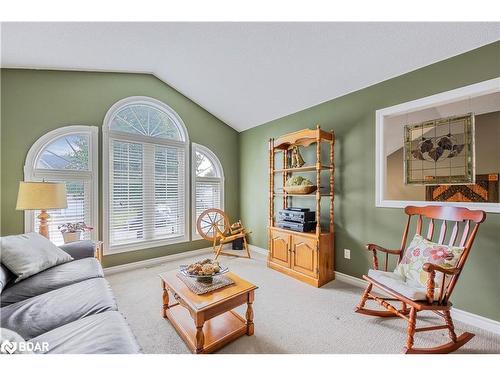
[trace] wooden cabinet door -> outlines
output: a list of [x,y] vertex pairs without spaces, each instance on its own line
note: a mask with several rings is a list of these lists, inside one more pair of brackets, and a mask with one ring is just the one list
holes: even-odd
[[272,262],[276,263],[283,266],[290,268],[291,264],[291,254],[290,250],[291,242],[291,235],[277,231],[271,231],[271,244],[270,255]]
[[292,268],[296,271],[304,274],[310,276],[317,278],[318,276],[317,268],[318,268],[318,259],[317,243],[316,239],[308,237],[304,237],[297,235],[293,235],[292,254]]

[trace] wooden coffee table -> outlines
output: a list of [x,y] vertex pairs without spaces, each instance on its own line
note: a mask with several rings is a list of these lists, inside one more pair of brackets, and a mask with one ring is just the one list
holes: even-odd
[[[228,343],[245,334],[250,336],[254,334],[253,311],[252,306],[254,299],[254,293],[256,286],[230,272],[224,274],[236,283],[202,295],[194,294],[177,276],[178,270],[160,274],[163,293],[163,306],[162,313],[164,318],[168,319],[193,353],[210,353],[219,349]],[[231,309],[247,303],[246,319]],[[176,302],[169,305],[169,293],[173,296]]]

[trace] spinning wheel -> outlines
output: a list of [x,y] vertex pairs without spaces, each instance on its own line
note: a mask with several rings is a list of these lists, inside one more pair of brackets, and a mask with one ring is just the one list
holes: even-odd
[[197,221],[197,229],[199,234],[206,240],[213,242],[215,237],[217,237],[218,233],[224,234],[229,227],[229,221],[227,215],[223,211],[218,209],[213,208],[205,210],[201,213]]
[[241,257],[243,256],[231,253],[223,253],[222,251],[223,245],[231,242],[237,239],[242,239],[244,247],[247,253],[246,257],[250,258],[250,255],[246,238],[247,232],[239,221],[231,226],[228,218],[224,211],[215,208],[211,208],[202,212],[198,218],[197,223],[197,232],[206,240],[212,242],[214,253],[215,251],[215,260],[221,254]]

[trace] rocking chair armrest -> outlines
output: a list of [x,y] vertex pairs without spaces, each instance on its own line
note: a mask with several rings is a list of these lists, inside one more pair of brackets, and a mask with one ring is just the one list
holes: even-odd
[[401,250],[393,250],[387,249],[375,244],[367,244],[366,247],[367,250],[372,252],[373,254],[373,268],[378,271],[378,264],[379,266],[377,255],[377,251],[381,252],[386,253],[386,258],[385,269],[387,269],[388,255],[390,254],[399,255],[401,252]]
[[433,271],[437,271],[442,273],[446,275],[454,275],[458,274],[460,270],[457,268],[444,268],[438,265],[431,263],[425,263],[422,268],[426,272],[430,273]]
[[390,254],[399,255],[401,252],[401,250],[399,250],[387,249],[378,245],[374,244],[368,244],[367,243],[366,248],[368,251],[378,251]]
[[[430,263],[425,263],[422,267],[423,270],[428,273],[427,288],[426,294],[427,300],[430,304],[434,302],[435,284],[435,275],[436,271],[443,273],[445,275],[455,275],[459,273],[461,269],[455,268],[444,268],[438,265]],[[443,294],[443,290],[441,290],[439,299],[440,301]],[[443,286],[444,284],[444,277],[443,279]]]

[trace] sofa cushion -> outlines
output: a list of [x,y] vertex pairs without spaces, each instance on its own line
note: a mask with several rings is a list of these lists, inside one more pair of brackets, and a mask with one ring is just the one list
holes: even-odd
[[17,282],[51,267],[71,261],[73,258],[68,254],[56,246],[46,238],[39,234],[34,232],[20,235],[5,236],[0,239],[2,248],[1,257],[1,262],[18,277],[14,282]]
[[0,328],[0,354],[32,354],[32,351],[27,348],[26,342],[17,332],[4,328]]
[[[406,280],[401,276],[393,272],[387,272],[376,270],[370,269],[368,273],[369,277],[400,294],[412,300],[417,301],[426,300],[426,288],[425,288],[411,280]],[[439,288],[435,292],[435,299],[437,299],[439,295]]]
[[94,278],[42,294],[7,306],[0,309],[0,318],[1,326],[10,329],[15,330],[27,340],[63,325],[87,316],[110,310],[117,310],[117,305],[109,285],[104,278]]
[[99,262],[94,258],[86,258],[66,263],[56,266],[32,276],[20,282],[11,285],[3,291],[0,299],[1,307],[14,303],[57,289],[82,281],[89,279],[103,277],[103,272]]
[[6,267],[2,264],[0,264],[0,293],[2,293],[2,292],[10,281],[14,279],[15,275]]
[[108,311],[95,315],[89,316],[79,320],[69,323],[32,339],[31,342],[40,343],[47,342],[49,347],[48,354],[131,354],[140,353],[141,351],[136,339],[122,315],[118,312],[114,311]]

